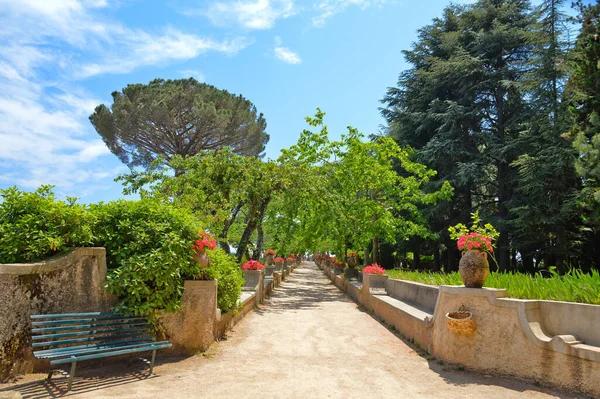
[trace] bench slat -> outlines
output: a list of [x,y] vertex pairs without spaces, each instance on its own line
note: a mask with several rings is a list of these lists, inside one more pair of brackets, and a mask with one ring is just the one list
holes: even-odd
[[[32,345],[33,348],[36,348],[48,346],[54,346],[81,343],[99,341],[106,340],[107,337],[88,337],[86,338],[80,338],[76,339],[55,341],[43,342],[34,342]],[[111,336],[110,338],[114,340],[119,339],[132,338],[130,339],[137,338],[146,337],[153,338],[148,335],[130,333],[128,334]]]
[[78,355],[99,353],[117,350],[129,349],[142,347],[146,347],[154,344],[154,341],[146,341],[138,343],[130,344],[104,345],[105,346],[100,345],[94,348],[81,349],[69,351],[62,351],[54,353],[48,353],[43,355],[39,355],[34,352],[34,356],[39,359],[48,359],[63,358],[73,356],[78,357]]
[[32,333],[36,334],[40,334],[61,331],[78,330],[89,329],[118,327],[119,328],[126,328],[142,326],[148,326],[148,322],[141,322],[137,323],[120,323],[98,324],[82,324],[67,326],[54,327],[36,328],[32,329]]
[[145,327],[139,328],[122,329],[116,328],[104,330],[91,330],[71,332],[66,333],[48,334],[34,336],[31,338],[35,341],[48,339],[65,338],[78,337],[91,335],[90,336],[100,335],[104,339],[109,339],[112,337],[106,334],[122,333],[139,332],[149,332],[148,328],[146,325]]
[[30,318],[33,319],[38,319],[53,318],[57,319],[71,317],[80,317],[103,316],[118,316],[123,314],[115,312],[89,312],[87,313],[76,313],[54,314],[45,314],[31,315]]
[[[69,346],[57,348],[47,349],[36,351],[32,353],[35,355],[44,356],[47,354],[64,352],[68,352],[74,350],[86,349],[90,348],[91,349],[100,347],[107,344],[102,342],[101,342],[99,343],[84,345]],[[142,342],[146,342],[150,341],[146,338],[134,338],[118,341],[117,342],[124,344],[129,344]]]
[[83,323],[103,322],[107,322],[121,320],[128,322],[136,321],[134,322],[143,321],[148,321],[144,318],[138,317],[118,316],[120,317],[100,318],[88,318],[70,319],[58,320],[38,321],[32,322],[32,326],[37,327],[43,327],[47,326]]
[[139,352],[148,351],[156,349],[161,349],[170,347],[173,345],[167,341],[163,341],[150,345],[146,347],[129,349],[106,352],[91,355],[77,356],[72,359],[68,358],[64,359],[54,360],[50,361],[51,365],[65,364],[70,363],[74,360],[81,361],[99,358],[122,355],[132,353]]

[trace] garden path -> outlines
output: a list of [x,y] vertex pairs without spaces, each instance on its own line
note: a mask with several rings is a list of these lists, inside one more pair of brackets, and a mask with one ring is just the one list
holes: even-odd
[[[105,367],[109,372],[99,376],[97,368],[82,372],[70,396],[93,398],[257,398],[475,398],[532,398],[575,397],[512,379],[461,371],[422,357],[409,345],[367,313],[330,283],[313,262],[304,262],[260,309],[250,314],[237,326],[228,339],[217,344],[205,355],[166,360],[155,368],[156,377],[140,379],[139,362],[124,369],[114,363]],[[26,397],[40,398],[50,394],[55,398],[65,379],[56,378],[53,390],[37,376],[38,381],[17,384],[13,389],[28,387]]]

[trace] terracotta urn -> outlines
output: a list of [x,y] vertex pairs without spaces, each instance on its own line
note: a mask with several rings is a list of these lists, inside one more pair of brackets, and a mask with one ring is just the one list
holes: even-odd
[[202,249],[196,249],[193,259],[203,268],[205,268],[209,266],[211,262],[209,257],[205,252],[205,248],[200,248]]
[[459,263],[459,271],[465,287],[472,288],[482,288],[489,274],[489,264],[487,258],[487,252],[481,251],[467,251],[463,253]]

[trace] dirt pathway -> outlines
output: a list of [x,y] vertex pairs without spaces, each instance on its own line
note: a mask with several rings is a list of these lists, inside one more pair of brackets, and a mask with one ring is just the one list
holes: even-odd
[[[578,397],[541,388],[519,381],[467,372],[424,358],[370,315],[358,309],[357,305],[331,284],[313,263],[304,262],[261,308],[247,316],[230,335],[229,339],[216,345],[208,354],[181,359],[169,359],[155,368],[156,376],[144,380],[139,363],[123,368],[119,364],[109,363],[99,371],[97,367],[82,371],[69,396],[96,398],[289,398],[528,398]],[[31,398],[62,397],[65,379],[57,378],[51,384],[38,380],[43,376],[35,375],[10,387]]]

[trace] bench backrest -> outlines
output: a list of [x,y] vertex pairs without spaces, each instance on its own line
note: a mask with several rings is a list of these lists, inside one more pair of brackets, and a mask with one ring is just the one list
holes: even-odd
[[134,317],[112,312],[93,312],[89,313],[56,314],[38,315],[31,315],[32,333],[32,346],[35,352],[41,348],[53,348],[85,345],[89,344],[91,346],[103,343],[118,342],[129,342],[133,343],[152,340],[151,330],[147,319],[142,317]]

